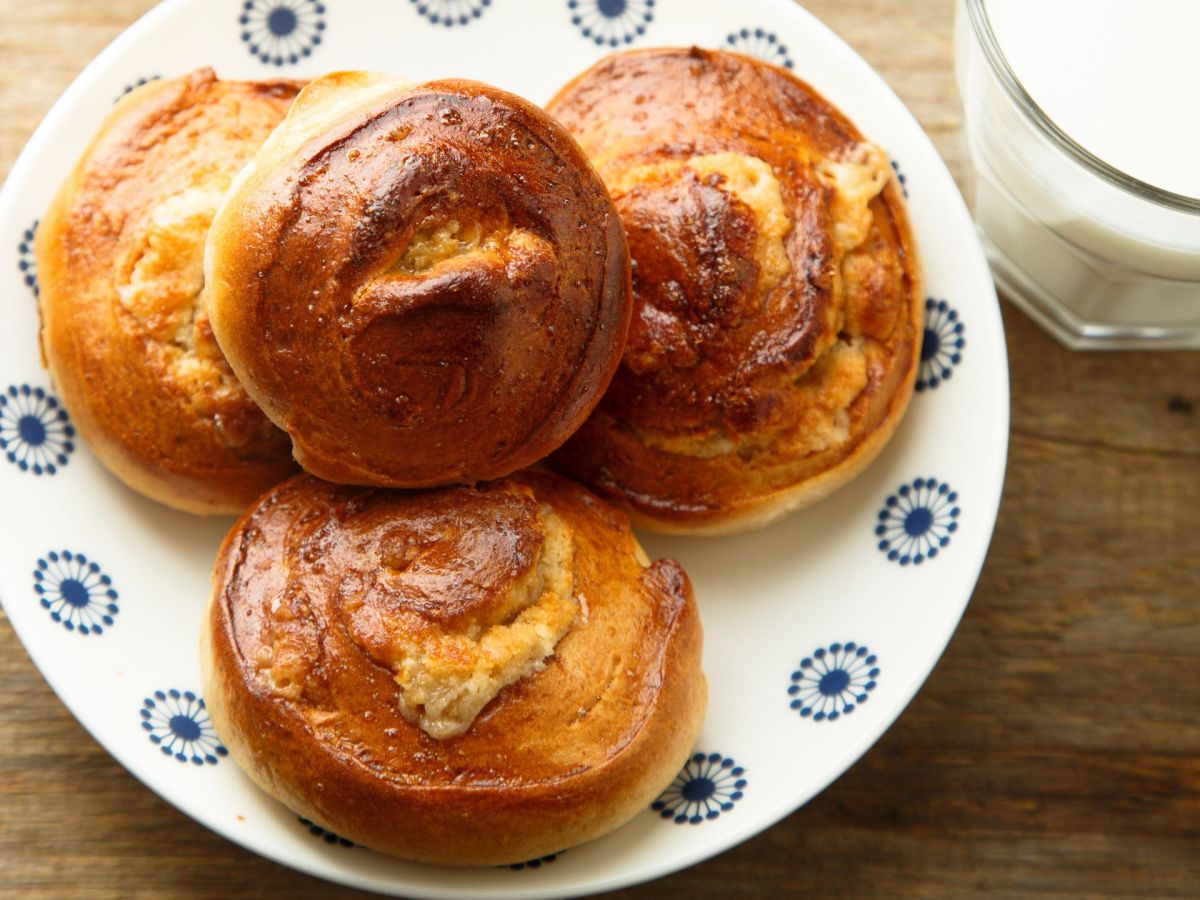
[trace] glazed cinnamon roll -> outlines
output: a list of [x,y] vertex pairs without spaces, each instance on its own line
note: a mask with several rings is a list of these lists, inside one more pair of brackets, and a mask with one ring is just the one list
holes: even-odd
[[170,506],[196,513],[235,513],[294,470],[287,437],[270,423],[243,390],[222,355],[210,329],[203,272],[203,248],[209,225],[234,175],[282,119],[301,86],[297,82],[221,82],[206,68],[180,78],[151,82],[119,101],[42,219],[36,237],[44,358],[76,426],[101,461],[131,488]]
[[622,515],[573,483],[549,473],[526,472],[489,485],[408,492],[332,485],[302,474],[273,490],[232,529],[218,557],[202,646],[206,702],[222,743],[257,784],[295,811],[357,843],[411,860],[470,865],[515,863],[600,836],[644,809],[684,763],[701,726],[707,691],[700,668],[701,630],[689,580],[674,561],[648,562]]
[[571,138],[538,107],[484,84],[449,80],[418,85],[362,73],[339,73],[317,80],[301,94],[292,113],[239,180],[213,226],[206,267],[213,286],[213,324],[218,340],[250,394],[293,439],[295,456],[307,471],[335,482],[400,487],[461,483],[500,477],[537,460],[561,444],[591,411],[618,365],[631,306],[627,247],[618,217],[600,180]]
[[919,362],[921,278],[903,201],[885,152],[865,140],[850,121],[812,89],[782,69],[731,53],[668,48],[608,56],[563,88],[548,108],[578,140],[603,176],[626,226],[633,263],[635,309],[622,365],[597,411],[552,462],[626,510],[638,525],[665,531],[715,533],[753,528],[823,497],[862,470],[889,440],[906,408]]

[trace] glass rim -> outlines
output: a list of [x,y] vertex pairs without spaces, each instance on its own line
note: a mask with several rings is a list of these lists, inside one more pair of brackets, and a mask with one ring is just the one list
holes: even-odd
[[1026,118],[1062,152],[1092,174],[1135,196],[1175,211],[1200,215],[1200,199],[1161,188],[1134,177],[1099,158],[1072,138],[1038,105],[1019,80],[1001,49],[986,8],[986,0],[965,0],[973,32],[994,73]]

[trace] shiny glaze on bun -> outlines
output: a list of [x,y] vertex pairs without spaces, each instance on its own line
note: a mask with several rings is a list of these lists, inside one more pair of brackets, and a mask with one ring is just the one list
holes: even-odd
[[672,560],[647,561],[622,515],[576,484],[547,472],[524,472],[491,484],[410,492],[332,485],[303,474],[272,491],[233,528],[218,557],[202,650],[206,701],[219,737],[252,779],[293,810],[355,842],[408,859],[447,864],[505,864],[535,858],[606,833],[645,808],[678,772],[698,736],[706,701],[699,620],[688,577]]
[[241,387],[212,335],[203,272],[203,250],[209,226],[234,176],[286,114],[301,85],[290,81],[243,82],[218,80],[210,69],[150,83],[119,100],[39,224],[36,239],[44,356],[77,429],[101,461],[131,488],[170,506],[196,513],[238,513],[267,488],[294,472],[287,436],[273,426]]
[[291,434],[297,459],[309,472],[335,482],[398,487],[420,487],[496,478],[534,462],[561,444],[592,410],[619,362],[631,307],[628,253],[618,217],[601,181],[573,140],[540,109],[513,95],[476,82],[449,80],[418,85],[364,73],[337,73],[317,80],[302,93],[288,119],[239,180],[215,223],[208,251],[214,330],[235,371],[271,418]]
[[565,86],[547,107],[579,141],[605,180],[627,229],[633,265],[635,308],[622,364],[596,413],[554,458],[554,464],[626,510],[637,524],[664,531],[719,532],[752,528],[822,497],[860,471],[888,440],[906,408],[916,374],[922,330],[920,273],[903,202],[886,153],[864,140],[852,123],[811,88],[782,69],[736,54],[691,48],[636,51],[609,56]]

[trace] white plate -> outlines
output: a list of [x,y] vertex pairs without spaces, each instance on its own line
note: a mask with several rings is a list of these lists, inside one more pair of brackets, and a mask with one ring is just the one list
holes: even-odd
[[[784,817],[843,773],[900,714],[937,661],[965,608],[985,555],[1001,493],[1008,427],[1007,365],[998,305],[973,225],[941,160],[917,124],[880,78],[840,40],[790,0],[171,0],[136,23],[91,64],[55,106],[18,160],[0,198],[0,278],[5,318],[0,340],[0,490],[6,510],[0,547],[0,597],[25,647],[63,701],[112,755],[157,793],[208,827],[267,857],[333,881],[407,896],[556,897],[614,888],[663,875],[716,854]],[[222,76],[313,75],[335,69],[370,68],[413,77],[473,76],[544,103],[563,82],[614,46],[682,45],[733,46],[789,66],[834,102],[898,161],[925,266],[930,314],[920,389],[896,438],[867,473],[819,507],[759,533],[721,540],[647,539],[650,552],[679,558],[693,578],[703,614],[711,703],[697,755],[659,804],[605,839],[512,869],[457,870],[404,863],[341,843],[261,794],[223,754],[198,699],[197,631],[213,556],[230,521],[196,519],[144,501],[113,480],[77,440],[38,360],[30,229],[116,96],[139,80],[212,64]]]

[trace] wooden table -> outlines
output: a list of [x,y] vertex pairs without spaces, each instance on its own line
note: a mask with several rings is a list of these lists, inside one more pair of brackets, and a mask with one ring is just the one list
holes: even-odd
[[[1065,351],[1006,303],[1004,313],[1012,371],[1012,440],[1003,504],[990,555],[969,610],[945,657],[908,711],[863,760],[818,798],[763,835],[701,866],[615,896],[658,897],[981,895],[1200,896],[1200,353],[1089,355]],[[94,743],[50,691],[0,614],[0,893],[29,897],[347,897],[355,895],[258,858],[202,828],[145,789]],[[75,75],[114,36],[152,3],[146,0],[0,0],[0,174],[6,174],[37,122]],[[879,69],[921,121],[960,180],[966,168],[951,64],[952,0],[809,0],[808,5]]]

